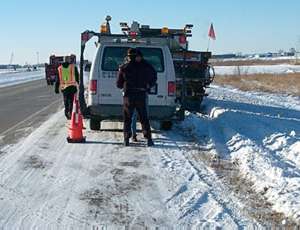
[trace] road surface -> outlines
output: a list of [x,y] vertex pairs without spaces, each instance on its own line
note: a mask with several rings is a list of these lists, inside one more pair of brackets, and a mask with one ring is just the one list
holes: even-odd
[[56,112],[62,106],[62,96],[54,94],[53,86],[47,86],[45,80],[38,80],[17,85],[0,88],[0,105],[1,103],[0,111],[0,135],[1,139],[0,144],[3,145],[16,142],[21,136],[27,134],[44,121],[52,114]]

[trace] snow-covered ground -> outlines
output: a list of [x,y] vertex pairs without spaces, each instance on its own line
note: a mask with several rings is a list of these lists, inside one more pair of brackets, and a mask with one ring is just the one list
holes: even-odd
[[287,216],[292,218],[300,223],[300,108],[300,98],[283,95],[275,95],[264,93],[247,93],[234,89],[213,86],[209,91],[210,96],[204,102],[204,108],[208,115],[198,114],[189,114],[183,125],[185,129],[189,129],[201,141],[205,135],[207,142],[215,152],[222,159],[226,159],[234,163],[238,168],[242,176],[246,178],[253,183],[253,188],[259,193],[264,195],[272,205],[273,209],[283,213]]
[[21,72],[21,70],[6,69],[0,69],[0,74],[12,73]]
[[7,70],[0,72],[0,87],[5,87],[7,86],[19,84],[36,80],[45,78],[45,72],[44,68],[41,68],[36,71],[31,71],[29,72],[23,69],[14,71],[12,70]]
[[[215,228],[225,226],[231,229],[236,229],[259,224],[244,213],[244,205],[236,199],[232,193],[222,184],[212,170],[200,162],[196,167],[188,159],[188,153],[197,151],[196,145],[191,138],[186,138],[176,132],[157,133],[153,135],[157,146],[147,149],[143,141],[125,149],[122,144],[122,132],[108,131],[96,132],[86,131],[87,143],[83,144],[70,144],[66,142],[67,129],[64,118],[63,113],[59,112],[28,137],[17,145],[3,149],[0,161],[0,227],[14,229],[61,229],[94,229],[103,226],[117,227],[121,225],[157,227],[186,226],[190,225]],[[121,125],[117,123],[108,123],[103,128],[117,129],[121,130]]]
[[243,66],[214,66],[215,71],[216,75],[238,75],[243,74],[241,75],[261,74],[280,74],[299,73],[300,71],[300,65],[281,64],[279,65],[263,65]]
[[300,57],[298,53],[298,56],[287,56],[269,57],[259,57],[255,56],[242,58],[231,58],[217,59],[215,60],[219,62],[234,61],[254,61],[252,60],[259,61],[259,60],[266,61],[272,61],[281,60],[288,61],[299,60]]
[[[88,229],[106,226],[128,225],[138,227],[166,227],[183,226],[235,229],[261,227],[276,211],[284,213],[285,217],[277,218],[280,223],[295,221],[300,222],[300,134],[300,103],[299,98],[261,93],[246,93],[234,89],[212,86],[209,97],[204,100],[203,109],[207,114],[196,114],[188,113],[185,121],[176,125],[172,132],[154,132],[155,147],[147,148],[143,140],[126,148],[122,145],[122,125],[118,123],[104,122],[103,131],[97,132],[86,129],[87,144],[67,144],[66,139],[68,129],[62,111],[54,115],[38,129],[15,145],[2,148],[0,158],[0,226],[6,229]],[[229,174],[246,180],[233,190],[226,182]],[[230,165],[221,176],[215,169],[225,161]],[[251,207],[250,190],[255,191],[254,198],[258,204]],[[265,202],[270,210],[261,212],[258,207],[263,205],[260,201]],[[248,189],[245,194],[238,195],[242,186]]]

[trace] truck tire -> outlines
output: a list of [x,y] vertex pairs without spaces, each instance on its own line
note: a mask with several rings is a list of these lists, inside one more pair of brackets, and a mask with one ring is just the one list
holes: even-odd
[[101,126],[101,122],[97,120],[93,119],[90,119],[90,129],[93,130],[100,130]]
[[50,85],[51,84],[49,80],[47,80],[47,85]]
[[173,124],[172,121],[161,121],[160,124],[160,128],[161,130],[165,130],[166,131],[171,130]]

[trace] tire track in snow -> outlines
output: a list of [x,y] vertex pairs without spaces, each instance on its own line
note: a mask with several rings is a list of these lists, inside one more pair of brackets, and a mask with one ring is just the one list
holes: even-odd
[[[199,220],[203,220],[202,224],[206,224],[210,221],[214,221],[216,225],[227,224],[234,226],[234,219],[228,215],[214,197],[219,195],[219,190],[211,194],[212,190],[209,186],[216,185],[215,181],[210,182],[205,176],[212,177],[213,173],[207,171],[206,167],[198,173],[185,156],[189,147],[194,148],[195,142],[184,139],[181,134],[155,134],[157,146],[150,148],[144,149],[144,142],[140,142],[139,145],[126,148],[122,148],[122,133],[102,132],[87,132],[89,142],[85,144],[71,145],[65,143],[66,129],[61,120],[63,116],[62,111],[59,116],[49,121],[42,128],[37,130],[25,141],[29,146],[22,144],[23,152],[17,154],[19,160],[36,154],[46,161],[52,162],[51,166],[35,170],[21,185],[26,185],[30,188],[18,188],[27,198],[23,201],[19,198],[15,205],[18,209],[12,218],[16,221],[9,220],[7,226],[16,226],[12,223],[22,224],[26,228],[38,228],[55,225],[62,227],[78,226],[84,228],[97,224],[122,224],[122,220],[133,226],[148,226],[152,225],[163,226],[182,225],[191,223],[200,224]],[[3,166],[7,162],[11,167],[17,161],[9,154],[1,159]],[[20,172],[18,167],[6,170],[6,179],[13,180],[14,172]],[[98,196],[81,200],[80,194],[88,194],[95,195],[95,190],[99,189]],[[113,179],[115,169],[123,169],[122,173]],[[198,174],[204,173],[204,179],[211,183],[205,183]],[[136,161],[143,162],[136,168],[132,167]],[[209,202],[203,206],[201,202],[207,198]],[[100,202],[98,207],[88,201]],[[107,169],[98,170],[99,164]],[[103,198],[108,198],[107,202],[101,203]],[[170,162],[164,165],[163,158]],[[46,133],[50,135],[50,139],[45,138]],[[250,222],[243,215],[241,219]],[[234,218],[236,218],[235,210],[233,210]],[[92,193],[83,193],[87,191],[92,191]],[[13,197],[13,193],[6,196]],[[96,214],[99,210],[104,212]],[[226,207],[232,207],[226,203]],[[94,211],[89,215],[90,210]]]
[[[31,180],[34,180],[37,173],[38,177],[40,173],[35,170],[30,168],[26,170],[23,168],[24,160],[28,156],[27,152],[30,152],[28,144],[30,143],[34,145],[30,150],[37,151],[36,153],[40,154],[38,146],[38,142],[42,140],[48,138],[43,136],[42,134],[42,138],[36,138],[42,133],[37,130],[33,135],[16,149],[11,149],[9,153],[1,160],[4,164],[7,162],[11,163],[11,166],[8,167],[2,172],[7,174],[9,177],[6,178],[6,182],[2,184],[5,189],[6,186],[9,192],[16,191],[12,195],[12,200],[14,200],[16,193],[20,198],[18,202],[17,202],[15,206],[19,207],[19,210],[27,210],[26,213],[31,213],[27,216],[33,217],[38,216],[43,219],[46,219],[49,224],[54,221],[50,218],[45,217],[47,216],[42,216],[41,212],[34,209],[32,201],[33,198],[32,195],[26,195],[20,190],[24,190],[29,184],[33,185],[35,183]],[[24,175],[14,187],[7,187],[9,181],[15,181],[14,174],[18,173],[19,175],[20,171]],[[50,119],[49,123],[44,123],[42,128],[50,129],[56,129],[60,126],[51,123],[54,122]],[[30,194],[34,194],[35,190],[26,192]],[[18,156],[15,160],[16,150],[18,154]],[[25,187],[20,187],[21,183],[23,183]],[[24,219],[25,218],[21,218],[21,224]],[[3,174],[1,174],[1,178],[3,179]],[[6,194],[7,196],[10,194]]]

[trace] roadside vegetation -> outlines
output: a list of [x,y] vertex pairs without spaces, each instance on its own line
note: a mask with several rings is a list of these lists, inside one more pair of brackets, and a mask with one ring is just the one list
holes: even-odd
[[[245,71],[245,66],[260,65],[274,65],[287,64],[298,65],[300,64],[300,60],[296,61],[297,60],[228,60],[222,61],[216,60],[212,60],[211,62],[213,66],[235,66],[237,70],[234,75],[216,75],[213,83],[223,86],[231,86],[239,89],[245,91],[260,91],[274,93],[282,93],[291,95],[296,96],[300,96],[300,73],[278,74],[251,74]],[[243,71],[241,71],[241,66],[244,66]]]
[[300,65],[300,61],[298,58],[297,60],[293,59],[280,59],[266,60],[258,59],[248,60],[250,59],[242,60],[221,60],[214,59],[210,60],[210,63],[215,66],[242,66],[261,65],[274,65],[287,64]]
[[269,74],[264,74],[242,75],[233,75],[215,76],[214,83],[219,85],[226,86],[231,86],[239,89],[245,91],[260,91],[274,93],[280,93],[289,94],[295,96],[300,96],[300,73],[295,73],[291,74],[283,74],[279,75]]

